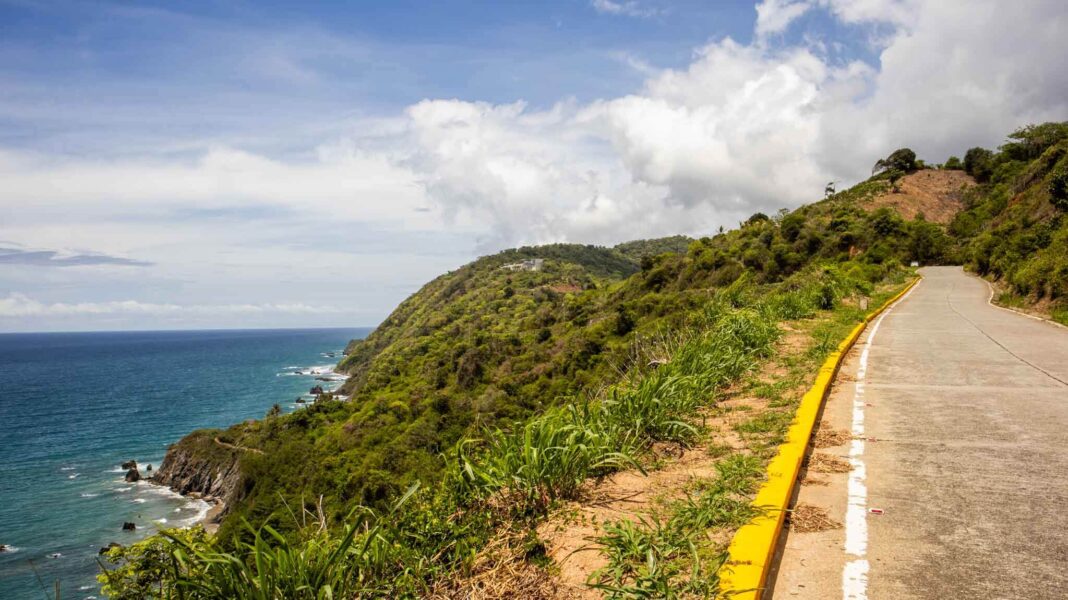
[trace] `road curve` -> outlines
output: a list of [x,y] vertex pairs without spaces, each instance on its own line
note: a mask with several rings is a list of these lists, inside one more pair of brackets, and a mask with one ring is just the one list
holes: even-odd
[[854,440],[842,446],[818,450],[851,460],[851,473],[809,475],[823,484],[801,485],[796,501],[824,508],[843,528],[811,533],[785,532],[767,598],[1068,598],[1068,330],[989,305],[988,284],[954,267],[923,268],[924,281],[879,321],[874,321],[844,365],[821,418],[824,427],[854,431]]

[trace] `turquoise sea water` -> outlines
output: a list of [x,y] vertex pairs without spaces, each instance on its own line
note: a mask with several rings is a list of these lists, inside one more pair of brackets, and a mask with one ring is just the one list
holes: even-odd
[[[126,484],[119,463],[131,459],[158,467],[168,445],[196,428],[226,426],[245,419],[262,417],[275,402],[287,410],[296,410],[295,399],[318,383],[330,389],[341,383],[316,380],[329,374],[347,340],[365,335],[369,329],[318,329],[310,330],[274,330],[30,334],[0,334],[0,542],[16,549],[0,554],[0,599],[51,598],[54,582],[59,579],[64,600],[101,596],[95,581],[97,549],[110,542],[131,543],[164,525],[170,527],[194,522],[207,507],[203,503],[184,499],[148,483]],[[136,522],[137,532],[121,532],[123,521]]]

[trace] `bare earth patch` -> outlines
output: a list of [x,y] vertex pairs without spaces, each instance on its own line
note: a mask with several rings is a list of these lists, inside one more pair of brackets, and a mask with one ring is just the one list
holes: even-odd
[[962,171],[925,169],[905,176],[899,183],[900,193],[887,191],[864,202],[864,208],[870,210],[887,206],[893,208],[904,218],[910,220],[922,212],[927,220],[941,224],[948,224],[963,207],[963,190],[976,184],[974,179]]

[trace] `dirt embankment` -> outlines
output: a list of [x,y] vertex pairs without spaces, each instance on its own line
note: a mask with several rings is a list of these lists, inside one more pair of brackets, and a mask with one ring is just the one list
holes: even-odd
[[905,176],[899,183],[900,192],[895,193],[888,191],[873,197],[863,203],[865,209],[870,210],[887,206],[893,208],[903,217],[910,220],[922,213],[926,220],[947,225],[963,207],[964,192],[969,187],[976,185],[974,179],[962,171],[925,169]]

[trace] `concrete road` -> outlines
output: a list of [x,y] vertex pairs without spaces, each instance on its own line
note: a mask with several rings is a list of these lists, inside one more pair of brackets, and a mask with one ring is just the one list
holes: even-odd
[[849,459],[853,470],[840,474],[808,474],[815,482],[801,486],[796,501],[822,508],[844,527],[812,533],[784,532],[777,572],[772,574],[769,598],[921,598],[1068,598],[1068,330],[991,306],[988,284],[953,267],[923,269],[924,281],[880,320],[874,321],[846,361],[824,411],[822,426],[852,431],[855,439],[841,446],[816,450]]

